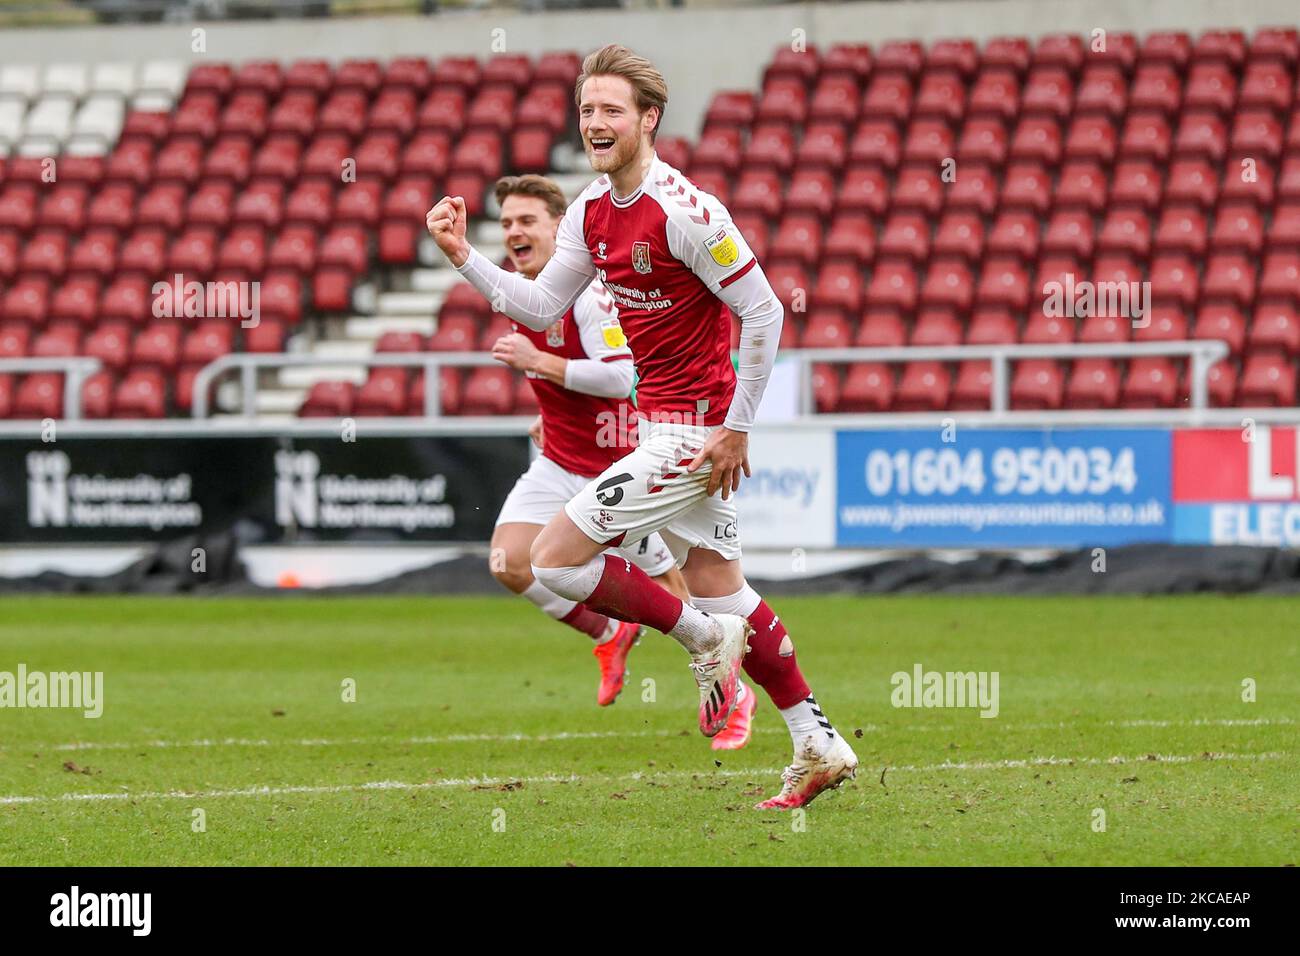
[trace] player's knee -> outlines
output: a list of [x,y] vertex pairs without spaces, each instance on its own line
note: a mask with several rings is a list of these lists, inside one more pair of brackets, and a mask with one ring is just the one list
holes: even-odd
[[492,548],[489,559],[489,569],[496,580],[513,593],[521,593],[533,583],[533,577],[528,560],[522,555],[513,555],[503,548]]

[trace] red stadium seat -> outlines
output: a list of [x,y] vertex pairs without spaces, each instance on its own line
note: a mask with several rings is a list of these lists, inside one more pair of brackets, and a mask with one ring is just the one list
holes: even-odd
[[1093,160],[1108,166],[1115,158],[1117,146],[1117,139],[1115,130],[1107,116],[1079,116],[1070,124],[1065,143],[1065,159],[1070,160]]
[[268,122],[268,101],[265,93],[258,90],[244,90],[235,94],[226,105],[220,116],[219,127],[222,135],[236,135],[248,137],[252,139],[261,139],[266,133]]
[[1071,75],[1077,73],[1083,61],[1084,55],[1083,41],[1080,36],[1072,34],[1054,34],[1041,37],[1034,48],[1032,62],[1035,67],[1044,66],[1053,66],[1064,70]]
[[987,410],[991,407],[992,375],[991,362],[984,360],[963,361],[959,364],[949,399],[949,408],[958,411],[972,411]]
[[[829,260],[843,258],[864,266],[875,258],[876,250],[875,230],[870,219],[866,216],[852,213],[844,213],[836,217],[825,237],[825,244],[822,248],[822,254]],[[763,256],[754,248],[755,255],[762,261]]]
[[1021,94],[1021,110],[1024,115],[1043,114],[1060,119],[1068,117],[1072,113],[1073,83],[1069,70],[1057,66],[1035,66],[1027,76]]
[[[889,193],[883,172],[873,168],[854,168],[850,166],[846,171],[836,199],[836,206],[840,211],[869,213],[876,216],[883,215],[889,203]],[[779,185],[776,189],[776,205],[779,210],[780,194]],[[750,187],[757,192],[758,185]],[[742,186],[745,181],[742,177]]]
[[832,175],[827,169],[796,170],[785,200],[785,210],[790,211],[807,211],[824,217],[830,214],[834,206],[835,188]]
[[136,337],[131,352],[131,361],[133,366],[155,368],[169,374],[175,371],[180,358],[181,330],[178,322],[170,319],[163,319],[155,322]]
[[400,367],[379,367],[371,370],[367,380],[355,394],[354,414],[360,417],[399,417],[407,414],[410,370]]
[[315,268],[317,255],[317,239],[316,232],[311,226],[289,226],[282,231],[272,244],[268,257],[268,265],[272,268],[294,271],[300,274],[312,272]]
[[311,388],[298,413],[299,417],[349,417],[353,412],[356,394],[356,386],[348,382],[317,382]]
[[202,141],[195,136],[178,139],[173,139],[165,145],[159,153],[154,164],[154,178],[159,182],[178,182],[187,187],[191,186],[197,181],[202,169],[205,149]]
[[297,178],[301,167],[302,155],[302,146],[295,138],[281,135],[271,135],[254,156],[252,167],[252,176],[288,182]]
[[845,410],[840,408],[840,390],[839,373],[837,367],[826,363],[814,363],[811,373],[815,407],[818,413],[827,413]]
[[1196,268],[1193,264],[1191,258],[1181,253],[1157,254],[1152,263],[1150,277],[1153,302],[1172,302],[1188,309],[1197,302],[1199,291],[1199,282]]
[[970,162],[986,164],[997,167],[1001,166],[1005,160],[1008,150],[1008,142],[1006,130],[1002,122],[995,118],[983,118],[975,117],[966,122],[956,148],[956,157],[960,163]]
[[1223,114],[1231,111],[1236,99],[1236,82],[1232,69],[1224,62],[1196,62],[1190,67],[1184,91],[1183,105],[1185,109],[1202,110]]
[[202,184],[191,196],[186,206],[185,221],[190,226],[205,226],[217,230],[224,230],[229,224],[232,212],[234,190],[231,183],[220,181],[210,181]]
[[1085,68],[1077,89],[1076,114],[1095,113],[1118,120],[1126,111],[1128,84],[1123,70],[1114,64],[1099,64]]
[[1013,256],[1025,261],[1036,260],[1039,243],[1039,224],[1037,216],[1032,212],[1007,209],[1004,202],[1004,210],[994,222],[987,237],[986,248],[990,254]]
[[69,262],[68,271],[70,276],[79,276],[90,275],[105,279],[116,272],[119,241],[118,233],[114,229],[91,229],[84,233],[74,248]]
[[241,190],[235,200],[231,218],[232,223],[235,227],[251,225],[274,231],[280,227],[284,192],[282,184],[276,181],[258,181]]
[[1011,408],[1019,410],[1055,410],[1062,407],[1064,396],[1064,378],[1057,362],[1049,359],[1027,359],[1014,363],[1010,393]]
[[[838,388],[838,380],[828,365],[823,372],[822,395],[818,396],[819,411],[830,411],[821,407],[823,394],[828,404],[832,393],[837,395],[835,411],[866,413],[887,411],[892,408],[894,396],[894,376],[891,367],[883,363],[869,362],[850,364],[846,373],[842,389]],[[817,382],[813,386],[817,394]]]
[[1237,397],[1237,405],[1249,407],[1278,406],[1293,406],[1296,402],[1296,370],[1294,360],[1270,353],[1249,356],[1243,366]]
[[1187,317],[1180,307],[1170,305],[1153,305],[1148,315],[1144,317],[1145,324],[1134,325],[1133,333],[1135,341],[1174,341],[1183,340],[1189,337]]
[[949,372],[942,363],[930,361],[918,361],[904,364],[893,406],[895,411],[932,411],[947,408],[951,384]]
[[840,124],[849,125],[857,121],[860,101],[859,87],[857,77],[844,73],[827,73],[822,75],[814,90],[809,109],[809,119],[813,122],[831,121]]
[[1257,255],[1262,251],[1264,239],[1264,228],[1262,218],[1253,206],[1245,205],[1226,205],[1219,208],[1210,240],[1213,251],[1239,251]]
[[1120,396],[1120,376],[1113,360],[1106,358],[1084,358],[1076,360],[1066,389],[1064,403],[1067,408],[1086,409],[1113,408],[1118,405]]
[[16,419],[60,419],[63,413],[63,376],[58,373],[35,373],[26,376],[22,379],[14,394],[10,415]]
[[944,347],[961,345],[962,327],[956,316],[953,307],[941,307],[922,308],[914,326],[909,344],[915,347]]
[[929,251],[930,227],[925,217],[919,213],[910,211],[901,211],[893,213],[886,222],[881,236],[878,251],[880,255],[907,258],[920,263],[927,258]]
[[976,299],[981,305],[1004,306],[1017,310],[1027,309],[1029,298],[1028,278],[1025,270],[1019,263],[1012,259],[989,258],[985,263],[977,289]]
[[1245,309],[1254,301],[1255,269],[1250,257],[1237,253],[1212,254],[1206,267],[1202,288],[1203,296],[1207,299],[1226,299],[1234,301]]
[[1075,329],[1074,320],[1060,316],[1051,316],[1038,312],[1031,312],[1023,331],[1022,343],[1033,345],[1055,345],[1072,344],[1075,340]]
[[948,71],[926,72],[922,77],[915,100],[913,114],[918,117],[935,117],[950,123],[958,121],[963,115],[965,108],[965,86],[960,76]]
[[880,310],[872,309],[865,313],[852,345],[862,348],[881,348],[902,347],[906,342],[906,331],[901,318],[897,312],[889,309]]
[[1251,355],[1266,352],[1282,353],[1294,357],[1300,353],[1300,321],[1298,321],[1295,307],[1289,303],[1269,302],[1256,307],[1247,342]]
[[998,195],[997,178],[993,171],[988,166],[976,165],[972,167],[962,167],[961,173],[953,184],[947,187],[947,209],[973,211],[987,216],[996,208]]
[[969,211],[953,210],[945,213],[937,226],[932,246],[932,253],[937,256],[957,256],[973,262],[982,258],[984,239],[983,221],[978,214]]
[[49,316],[50,321],[67,320],[86,327],[95,322],[100,290],[100,279],[91,275],[65,279],[56,290],[51,301]]
[[260,303],[262,314],[275,320],[290,325],[295,325],[301,320],[303,305],[303,284],[298,274],[291,271],[274,271],[267,274],[261,281],[260,292]]
[[810,314],[807,325],[799,342],[799,348],[833,349],[850,347],[852,332],[843,312],[833,309],[829,311],[819,310]]
[[1170,408],[1176,404],[1178,395],[1178,370],[1169,357],[1149,356],[1132,358],[1121,394],[1121,404],[1128,408]]
[[485,367],[473,369],[468,375],[465,382],[460,413],[466,415],[505,415],[511,413],[513,405],[514,385],[510,370],[503,368]]
[[804,213],[793,213],[782,220],[775,234],[776,238],[770,251],[770,259],[795,259],[806,266],[813,266],[820,258],[823,229],[822,221],[815,216]]
[[204,175],[216,179],[224,179],[234,183],[241,184],[248,180],[251,173],[253,158],[253,144],[247,139],[239,136],[220,139],[208,154],[204,167]]
[[911,114],[913,90],[912,84],[906,75],[890,72],[882,72],[878,70],[868,84],[862,103],[861,115],[865,119],[883,119],[901,125],[906,123]]
[[910,314],[915,311],[918,298],[918,281],[913,267],[909,264],[894,260],[884,260],[878,263],[872,273],[866,296],[867,306],[875,308],[891,308],[906,314]]
[[1042,241],[1042,247],[1045,252],[1070,254],[1081,260],[1091,259],[1093,247],[1093,228],[1092,217],[1087,213],[1077,210],[1058,210],[1051,218],[1046,228]]
[[112,396],[116,385],[112,371],[103,370],[88,377],[82,386],[81,409],[83,417],[89,419],[104,419],[111,416]]
[[291,225],[304,225],[322,231],[333,221],[333,211],[334,189],[330,184],[317,180],[307,180],[298,185],[289,195],[285,205],[284,223]]
[[430,351],[473,351],[477,343],[478,327],[473,319],[462,315],[453,315],[439,318],[437,330],[429,339],[428,347]]
[[133,186],[125,183],[104,185],[89,203],[87,211],[86,224],[88,228],[101,227],[113,229],[120,233],[127,232],[134,222],[135,191]]
[[971,91],[967,114],[973,117],[992,116],[1006,123],[1015,118],[1019,110],[1020,84],[1015,71],[997,66],[983,69],[976,79]]
[[1159,207],[1161,194],[1162,177],[1153,163],[1145,159],[1128,159],[1120,161],[1116,166],[1111,186],[1110,199],[1113,204],[1137,207],[1150,213]]
[[180,361],[185,364],[201,367],[233,351],[233,325],[225,319],[208,319],[187,334],[181,347]]
[[1001,308],[985,308],[976,310],[966,330],[966,345],[977,345],[1013,344],[1019,339],[1017,325],[1008,310]]
[[270,112],[267,122],[267,130],[273,134],[287,134],[300,140],[308,140],[317,129],[318,102],[316,94],[307,90],[292,90],[285,93]]
[[1162,164],[1168,159],[1172,148],[1172,137],[1169,120],[1157,113],[1131,113],[1126,120],[1121,134],[1119,153],[1120,157],[1143,158]]
[[1129,208],[1118,208],[1112,210],[1106,217],[1098,237],[1098,249],[1102,254],[1115,253],[1127,254],[1139,260],[1145,260],[1150,253],[1151,245],[1151,226],[1146,214],[1141,210]]
[[[745,152],[746,168],[772,167],[782,174],[788,173],[794,163],[795,139],[789,126],[769,124],[755,129],[750,138],[748,148]],[[697,154],[696,162],[703,162]]]
[[1226,342],[1233,354],[1239,354],[1244,347],[1246,336],[1246,324],[1238,307],[1229,303],[1210,303],[1203,306],[1198,313],[1193,333],[1195,339],[1214,339]]
[[893,194],[894,208],[918,210],[931,217],[936,216],[943,204],[945,186],[941,181],[938,169],[930,166],[913,166],[903,168],[898,175]]
[[858,126],[850,142],[849,151],[850,173],[856,168],[873,165],[888,170],[892,170],[897,167],[902,155],[902,141],[896,126],[890,120],[866,120]]

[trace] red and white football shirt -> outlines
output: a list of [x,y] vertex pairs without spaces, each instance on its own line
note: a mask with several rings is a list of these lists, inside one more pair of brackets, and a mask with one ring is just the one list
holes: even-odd
[[560,226],[556,247],[583,248],[618,307],[621,323],[635,357],[638,375],[637,406],[643,416],[653,418],[660,412],[701,425],[719,425],[725,420],[737,381],[730,357],[730,319],[716,295],[755,267],[755,258],[720,201],[696,188],[679,172],[656,158],[639,189],[626,198],[615,198],[607,176],[591,184],[570,207]]

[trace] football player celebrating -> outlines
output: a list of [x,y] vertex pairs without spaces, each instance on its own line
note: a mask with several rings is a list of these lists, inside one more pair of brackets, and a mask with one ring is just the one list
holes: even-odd
[[[597,697],[600,706],[612,704],[624,685],[627,655],[642,631],[638,625],[619,621],[551,591],[532,575],[528,552],[540,531],[586,483],[632,449],[635,440],[624,432],[636,415],[628,398],[633,382],[633,364],[613,301],[599,282],[592,282],[562,317],[540,332],[512,323],[515,331],[496,340],[493,358],[527,375],[541,410],[529,433],[542,451],[516,483],[503,505],[492,537],[490,567],[495,577],[509,590],[525,597],[545,613],[592,638],[601,676]],[[519,275],[534,279],[551,257],[566,203],[559,185],[540,175],[500,178],[495,189],[506,253]],[[681,573],[660,534],[652,533],[615,550],[683,601],[691,600]],[[754,701],[750,692],[747,706],[738,706],[724,732],[713,739],[717,749],[737,749],[748,741]]]
[[[773,611],[743,578],[734,493],[749,470],[748,437],[776,355],[784,310],[725,207],[655,155],[653,141],[667,101],[667,83],[652,63],[615,44],[587,56],[576,86],[580,130],[590,164],[601,175],[571,204],[559,225],[553,257],[532,282],[505,272],[474,250],[466,238],[467,215],[462,197],[443,197],[428,214],[426,225],[447,258],[477,289],[518,323],[543,330],[565,313],[588,285],[598,277],[614,299],[640,375],[638,387],[638,446],[590,481],[538,535],[530,553],[533,575],[549,589],[600,613],[653,627],[675,638],[689,652],[700,695],[699,724],[706,737],[719,733],[737,703],[740,667],[769,694],[789,726],[795,752],[780,793],[757,806],[786,809],[801,806],[854,775],[858,757],[825,716],[797,666],[792,640]],[[661,530],[681,564],[695,607],[653,582],[640,568],[603,550]],[[728,322],[720,301],[740,317],[739,375],[730,364]]]

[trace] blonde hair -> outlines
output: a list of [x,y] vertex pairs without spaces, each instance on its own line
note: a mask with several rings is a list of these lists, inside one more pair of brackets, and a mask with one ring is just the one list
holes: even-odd
[[552,179],[536,174],[524,174],[526,175],[501,177],[495,185],[495,195],[499,206],[509,195],[522,195],[541,199],[553,217],[562,218],[567,209],[567,202],[561,189]]
[[575,86],[575,101],[580,107],[582,90],[585,81],[594,76],[618,76],[628,81],[631,85],[637,110],[642,114],[651,107],[656,107],[660,115],[651,134],[651,141],[654,141],[668,101],[668,89],[664,77],[649,60],[634,53],[622,45],[610,44],[586,56]]

